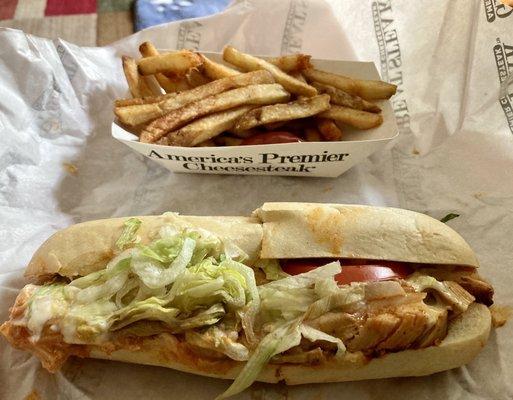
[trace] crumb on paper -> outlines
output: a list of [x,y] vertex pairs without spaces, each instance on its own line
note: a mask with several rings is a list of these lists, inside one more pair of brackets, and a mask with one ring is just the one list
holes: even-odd
[[412,154],[417,155],[421,154],[420,153],[420,151],[418,149],[414,148],[413,147]]
[[441,219],[439,220],[444,223],[445,223],[451,220],[459,217],[461,215],[459,214],[454,213],[450,213],[446,215]]
[[25,400],[42,400],[42,399],[36,390],[34,390],[28,394],[24,399]]
[[492,318],[492,324],[495,328],[503,326],[511,316],[513,312],[513,307],[509,306],[493,305],[490,309],[491,314]]
[[64,168],[68,173],[72,175],[76,175],[78,172],[78,168],[74,164],[66,162],[65,162],[62,164]]
[[328,186],[322,190],[325,194],[326,193],[329,192],[333,190],[333,186]]

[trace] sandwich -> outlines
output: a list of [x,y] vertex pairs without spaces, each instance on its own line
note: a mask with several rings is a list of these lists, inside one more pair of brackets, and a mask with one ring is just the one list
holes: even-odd
[[70,356],[104,359],[167,367],[199,375],[234,380],[220,398],[226,398],[244,390],[255,381],[299,384],[427,375],[468,364],[486,344],[492,324],[489,307],[493,302],[493,287],[477,273],[478,261],[468,244],[449,226],[429,216],[401,209],[353,205],[301,203],[266,203],[249,217],[210,217],[182,216],[175,213],[153,216],[107,219],[77,224],[54,234],[35,253],[24,273],[31,282],[22,289],[0,331],[14,347],[32,352],[49,372],[58,371]]

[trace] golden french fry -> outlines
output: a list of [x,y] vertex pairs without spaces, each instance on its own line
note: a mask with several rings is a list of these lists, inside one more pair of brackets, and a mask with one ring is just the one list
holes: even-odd
[[202,55],[199,56],[202,58],[203,63],[202,65],[204,74],[209,78],[213,80],[224,78],[240,74],[241,72],[222,64],[213,61]]
[[169,71],[176,75],[181,76],[185,75],[190,69],[198,66],[202,63],[200,57],[196,54],[188,50],[182,50],[174,52],[166,53],[140,59],[138,64],[139,70],[142,75],[151,75],[156,73]]
[[310,97],[318,94],[315,88],[294,78],[282,71],[274,65],[262,59],[241,52],[230,46],[226,46],[223,52],[223,59],[228,62],[246,71],[253,71],[263,69],[269,71],[274,77],[277,83],[281,84],[289,92]]
[[207,79],[197,68],[193,68],[186,76],[186,78],[189,85],[190,86],[194,88],[205,84],[210,82],[210,79]]
[[114,112],[121,122],[130,126],[138,125],[162,116],[187,104],[234,88],[258,84],[273,83],[274,79],[270,73],[266,71],[256,71],[248,73],[241,74],[217,80],[190,90],[181,92],[161,102],[123,107],[117,107]]
[[318,114],[330,108],[329,99],[329,95],[318,95],[313,97],[298,100],[284,104],[276,104],[257,108],[248,112],[239,119],[234,130],[246,130],[257,126],[307,117]]
[[238,146],[242,144],[243,139],[237,137],[233,137],[227,136],[221,135],[223,136],[219,136],[215,139],[215,143],[222,146]]
[[369,80],[355,79],[356,84],[357,88],[357,94],[364,99],[369,100],[388,99],[396,93],[397,86],[383,81],[375,80]]
[[337,126],[333,120],[324,118],[316,118],[317,127],[322,137],[328,141],[338,141],[342,139],[343,134],[341,129]]
[[335,87],[344,91],[351,94],[357,94],[356,84],[354,80],[350,78],[340,75],[318,70],[312,68],[310,69],[306,69],[302,71],[303,76],[309,81],[314,81],[318,82]]
[[242,87],[213,95],[188,104],[153,121],[141,132],[140,141],[144,143],[153,143],[165,135],[195,119],[211,113],[217,112],[244,105],[255,105],[270,104],[278,102],[287,101],[290,96],[280,84],[260,84]]
[[342,90],[350,94],[359,96],[366,100],[389,99],[396,91],[396,85],[390,84],[382,81],[357,79],[351,78],[341,75],[313,69],[307,69],[302,71],[303,75],[310,81],[316,81],[326,85],[329,85]]
[[302,73],[297,71],[295,72],[289,72],[289,76],[290,75],[294,78],[302,82],[307,83],[307,82]]
[[163,94],[163,92],[159,84],[154,75],[151,75],[147,76],[141,76],[141,80],[143,80],[146,84],[146,86],[149,90],[149,92],[142,90],[143,93],[145,93],[143,97],[154,97],[159,96]]
[[317,129],[313,128],[306,128],[305,131],[305,137],[306,141],[311,142],[318,142],[322,141],[322,138],[320,133]]
[[167,83],[166,87],[169,92],[167,93],[176,92],[180,92],[191,89],[192,88],[189,84],[185,76],[184,77],[168,76],[164,74],[168,80]]
[[216,145],[216,143],[212,140],[207,140],[203,142],[196,145],[196,147],[215,147]]
[[196,120],[176,131],[170,132],[167,136],[168,145],[192,147],[211,139],[225,131],[231,129],[242,115],[251,109],[251,106],[243,106],[206,116]]
[[350,94],[342,90],[329,85],[327,85],[317,82],[313,82],[310,84],[317,89],[319,93],[325,93],[330,95],[331,101],[334,104],[375,113],[381,112],[381,108],[375,104],[363,99],[358,96]]
[[163,95],[146,97],[142,98],[137,98],[119,99],[115,100],[115,107],[122,107],[134,105],[139,105],[146,104],[157,103],[170,98],[176,96],[177,93],[169,93]]
[[133,58],[126,56],[122,56],[123,70],[131,93],[134,98],[149,96],[153,96],[153,92],[150,88],[145,80],[139,75],[136,62]]
[[[186,81],[181,79],[175,80],[168,77],[162,73],[156,73],[155,77],[160,86],[168,93],[190,89]],[[156,56],[160,55],[160,54],[153,44],[148,41],[141,44],[139,48],[140,53],[144,57],[149,57]]]
[[283,70],[281,71],[287,72],[300,71],[308,68],[312,68],[310,61],[311,57],[310,55],[300,54],[293,54],[272,58],[267,61]]
[[359,129],[370,129],[379,126],[383,121],[382,115],[359,110],[355,110],[351,108],[336,105],[332,105],[329,110],[319,114],[319,117],[331,119],[338,121]]

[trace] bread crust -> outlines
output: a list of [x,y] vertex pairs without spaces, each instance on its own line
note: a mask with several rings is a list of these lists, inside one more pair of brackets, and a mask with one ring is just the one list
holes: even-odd
[[[32,258],[25,271],[25,277],[39,281],[56,274],[71,278],[85,275],[104,268],[109,260],[114,256],[117,250],[115,244],[123,229],[123,223],[131,217],[124,217],[91,221],[77,224],[57,232],[41,245]],[[262,234],[262,227],[257,219],[250,217],[231,217],[227,216],[217,217],[187,216],[179,216],[178,220],[209,231],[233,242],[248,254],[250,263],[256,260],[259,254]],[[162,215],[158,216],[137,216],[142,222],[137,232],[141,244],[149,243],[157,235],[160,228],[166,224],[173,223],[177,217],[173,215]]]
[[[402,209],[353,205],[302,203],[266,203],[254,212],[252,217],[214,217],[180,216],[179,219],[233,241],[250,256],[250,263],[258,258],[307,258],[312,257],[353,258],[447,265],[479,266],[476,256],[464,239],[447,225],[426,215]],[[122,231],[126,217],[100,220],[80,223],[55,233],[36,251],[25,272],[25,276],[33,280],[41,281],[49,276],[57,274],[70,278],[87,274],[103,268],[116,252],[115,243]],[[143,243],[150,242],[163,224],[172,222],[174,217],[168,215],[136,217],[144,221],[137,233]]]
[[[488,308],[482,304],[474,303],[466,311],[449,324],[448,334],[439,345],[420,349],[403,351],[368,360],[359,353],[347,353],[339,360],[333,360],[317,365],[267,364],[257,380],[272,383],[283,381],[289,385],[329,382],[337,382],[395,377],[422,376],[459,367],[468,363],[473,359],[487,342],[491,326],[491,317]],[[143,340],[139,349],[108,352],[92,345],[89,349],[89,357],[141,364],[159,366],[210,377],[226,379],[235,379],[243,367],[244,363],[224,359],[220,360],[208,360],[192,354],[187,350],[186,346],[171,335],[160,335],[159,337]]]
[[[214,233],[233,242],[250,256],[250,263],[259,258],[303,258],[308,257],[357,258],[443,265],[461,265],[479,267],[475,255],[466,242],[448,226],[428,216],[410,211],[391,208],[333,204],[297,203],[266,203],[250,217],[210,217],[180,216],[179,220]],[[339,359],[333,358],[318,365],[268,364],[259,376],[258,381],[293,384],[333,382],[406,376],[420,376],[458,367],[471,361],[487,341],[491,325],[490,311],[483,305],[474,303],[469,309],[450,323],[447,336],[439,345],[421,349],[400,351],[369,360],[360,353],[347,353]],[[26,276],[40,281],[57,274],[71,278],[84,275],[103,268],[116,252],[115,244],[122,231],[128,217],[93,221],[75,225],[54,234],[35,253],[25,272]],[[199,356],[186,344],[168,333],[150,338],[140,338],[138,349],[128,347],[115,350],[97,346],[87,346],[90,357],[142,364],[162,366],[196,374],[233,380],[245,364],[227,359],[214,360]],[[137,233],[142,244],[152,241],[162,225],[176,221],[176,215],[136,217],[143,221]]]
[[263,222],[263,236],[261,258],[293,258],[316,257],[354,258],[448,265],[479,266],[476,256],[470,247],[461,236],[447,225],[426,215],[403,209],[354,205],[303,203],[266,203],[253,213]]

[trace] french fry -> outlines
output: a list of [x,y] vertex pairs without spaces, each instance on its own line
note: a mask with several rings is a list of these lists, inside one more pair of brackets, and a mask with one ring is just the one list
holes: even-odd
[[[155,77],[160,86],[168,93],[170,93],[189,89],[189,86],[185,80],[179,79],[172,79],[168,77],[162,73],[156,73]],[[139,47],[139,51],[143,57],[149,57],[156,56],[160,55],[160,54],[153,44],[148,41],[143,43]]]
[[206,116],[196,120],[176,131],[170,132],[167,136],[168,145],[181,146],[194,146],[213,138],[223,132],[233,128],[238,118],[251,109],[251,106],[243,106]]
[[175,97],[177,93],[169,93],[164,95],[145,97],[141,98],[137,98],[119,99],[115,100],[115,107],[122,107],[134,105],[141,105],[146,104],[157,103],[170,98]]
[[126,56],[122,57],[123,70],[131,93],[134,98],[138,98],[146,96],[153,96],[153,92],[144,79],[139,75],[136,62],[133,58]]
[[207,79],[196,67],[189,72],[186,76],[187,81],[190,87],[194,88],[205,84],[210,82],[210,79]]
[[375,80],[369,80],[355,79],[357,87],[357,94],[364,99],[369,100],[388,99],[396,93],[397,86],[383,81]]
[[240,74],[241,72],[222,64],[213,61],[202,55],[199,56],[202,58],[203,63],[202,65],[204,74],[209,78],[213,80],[220,79]]
[[197,147],[215,147],[216,145],[216,143],[212,140],[207,140],[199,144],[195,146]]
[[234,88],[258,84],[273,83],[274,79],[270,73],[266,71],[256,71],[248,73],[242,74],[218,80],[209,83],[187,91],[181,92],[161,102],[123,107],[117,107],[114,111],[116,115],[122,123],[132,126],[141,124],[162,116],[187,104]]
[[219,136],[215,139],[215,143],[222,146],[238,146],[242,144],[243,139],[237,137],[233,137],[227,136],[221,135],[223,136]]
[[322,138],[320,133],[317,129],[313,128],[306,128],[305,131],[305,137],[306,141],[311,142],[318,142],[322,141]]
[[175,52],[165,53],[141,59],[138,64],[139,70],[142,75],[152,75],[161,72],[171,72],[178,76],[183,76],[192,68],[199,66],[201,63],[201,58],[196,54],[188,50],[181,50]]
[[291,54],[266,60],[241,52],[228,45],[223,51],[223,59],[226,64],[214,61],[197,52],[188,50],[160,53],[151,42],[143,42],[139,49],[143,58],[137,61],[129,57],[123,56],[123,69],[133,98],[116,100],[114,112],[120,125],[138,136],[141,143],[188,147],[202,147],[265,143],[260,136],[287,135],[298,140],[313,142],[342,140],[345,125],[358,129],[372,129],[383,123],[381,109],[373,100],[389,99],[396,91],[396,86],[382,81],[360,79],[315,69],[311,61],[311,56],[304,54]]
[[310,83],[317,89],[319,93],[325,93],[330,95],[331,101],[334,104],[356,109],[370,112],[377,113],[381,112],[381,108],[375,104],[363,99],[358,96],[350,94],[342,90],[329,85],[327,85],[317,82]]
[[318,130],[324,139],[328,141],[338,141],[342,139],[343,134],[341,130],[335,123],[333,120],[324,118],[316,118],[317,126]]
[[370,100],[387,99],[394,95],[397,89],[396,85],[390,84],[382,81],[372,80],[366,80],[350,78],[345,76],[318,70],[312,68],[301,71],[308,81],[316,81],[326,85],[329,85],[342,90],[350,94],[359,96],[366,100]]
[[302,82],[307,83],[307,82],[302,73],[297,71],[295,72],[289,72],[289,76],[290,75],[294,78]]
[[165,135],[174,130],[183,126],[194,119],[198,118],[211,113],[217,112],[244,105],[259,105],[287,101],[290,97],[280,84],[261,84],[237,88],[201,99],[182,107],[174,112],[165,115],[153,121],[141,132],[140,141],[144,143],[153,143]]
[[379,126],[383,122],[383,118],[381,114],[370,113],[365,111],[357,110],[350,108],[336,105],[332,105],[329,110],[319,114],[319,117],[331,119],[338,121],[359,129],[370,129]]
[[163,94],[163,92],[160,86],[155,77],[156,76],[141,76],[141,80],[145,81],[146,85],[149,89],[150,90],[149,94],[145,94],[146,97],[154,97],[159,96]]
[[317,90],[313,87],[292,77],[284,72],[274,65],[262,59],[241,52],[230,46],[226,46],[223,52],[223,59],[228,62],[246,71],[253,71],[263,69],[269,71],[274,77],[277,83],[281,84],[289,92],[310,97],[317,94]]
[[169,86],[169,90],[173,90],[175,92],[181,92],[186,90],[193,89],[192,88],[185,77],[170,77],[168,76],[173,86]]
[[306,69],[302,71],[303,76],[309,81],[314,81],[318,82],[335,87],[344,91],[351,94],[357,94],[356,84],[354,80],[350,78],[340,75],[318,70],[312,68],[310,69]]
[[276,104],[257,108],[248,112],[240,118],[235,126],[235,130],[246,130],[257,126],[307,117],[318,114],[330,108],[329,99],[329,95],[318,95],[313,97],[298,100],[284,104]]
[[304,70],[302,69],[312,68],[310,61],[311,57],[310,55],[300,54],[293,54],[272,58],[267,61],[276,66],[282,70],[282,71],[290,73],[290,72],[299,71]]

